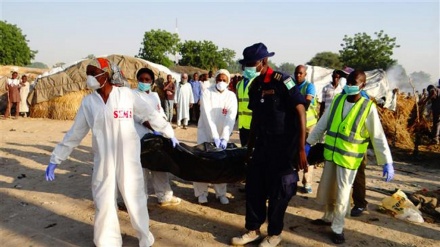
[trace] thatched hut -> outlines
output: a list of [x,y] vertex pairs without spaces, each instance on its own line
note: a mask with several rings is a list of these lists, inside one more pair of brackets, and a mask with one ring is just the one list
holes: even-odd
[[[86,87],[86,68],[91,59],[86,59],[77,62],[58,72],[39,78],[36,83],[34,88],[29,95],[28,102],[30,105],[30,117],[47,118],[65,120],[70,120],[74,119],[83,97],[91,92]],[[137,85],[136,73],[138,69],[146,67],[152,69],[157,79],[165,80],[168,73],[173,73],[165,67],[149,62],[145,60],[129,56],[119,55],[105,56],[110,61],[118,65],[133,88]]]

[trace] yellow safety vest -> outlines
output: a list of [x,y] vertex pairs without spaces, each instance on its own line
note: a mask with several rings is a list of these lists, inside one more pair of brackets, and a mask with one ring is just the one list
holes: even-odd
[[370,107],[374,107],[373,102],[362,97],[354,104],[345,118],[342,118],[344,102],[346,101],[347,95],[338,94],[334,98],[330,107],[330,114],[328,119],[327,130],[325,138],[324,153],[325,160],[334,162],[336,164],[347,169],[356,170],[360,165],[369,143],[369,135],[365,136],[361,136],[361,131],[365,125],[365,121],[370,111]]
[[237,89],[238,103],[238,128],[250,129],[250,127],[252,116],[252,112],[248,107],[249,101],[249,97],[248,92],[251,84],[254,79],[249,80],[248,85],[247,83],[246,88],[242,88],[244,87],[244,79],[239,82],[238,83],[236,87]]
[[[315,96],[312,97],[314,97],[311,102],[306,113],[306,127],[310,127],[316,124],[317,123],[317,119],[316,104]],[[301,89],[300,93],[305,96],[306,96],[306,93],[307,87],[312,83],[305,81],[305,84]]]

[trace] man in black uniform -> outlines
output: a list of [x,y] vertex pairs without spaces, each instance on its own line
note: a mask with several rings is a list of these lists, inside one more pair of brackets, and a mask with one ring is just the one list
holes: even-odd
[[[243,245],[261,239],[260,226],[266,221],[266,208],[268,221],[268,235],[258,246],[276,246],[281,240],[280,234],[283,228],[283,218],[291,197],[296,194],[298,178],[298,170],[307,169],[307,165],[305,145],[305,99],[294,85],[292,78],[280,72],[273,71],[268,65],[268,57],[274,56],[273,52],[269,53],[263,43],[258,43],[246,48],[243,52],[244,59],[238,61],[243,65],[247,74],[256,73],[257,77],[254,80],[249,90],[249,108],[252,112],[252,117],[248,147],[251,156],[246,179],[246,219],[245,228],[249,231],[241,236],[232,238],[232,245]],[[268,210],[266,206],[266,200],[268,200]],[[252,154],[253,146],[255,149]]]

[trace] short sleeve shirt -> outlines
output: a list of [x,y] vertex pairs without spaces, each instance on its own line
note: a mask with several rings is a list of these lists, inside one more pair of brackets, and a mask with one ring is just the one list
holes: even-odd
[[330,106],[332,101],[336,94],[338,94],[342,92],[342,89],[341,84],[337,84],[339,85],[335,88],[331,83],[328,83],[322,90],[322,94],[321,103],[324,103],[325,105],[325,110],[327,110]]

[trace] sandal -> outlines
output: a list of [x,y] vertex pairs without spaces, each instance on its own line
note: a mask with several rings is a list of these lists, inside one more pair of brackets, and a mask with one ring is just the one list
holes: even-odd
[[322,219],[314,219],[316,220],[312,220],[311,223],[314,225],[327,226],[331,226],[332,223],[330,222],[325,221]]
[[333,233],[331,238],[333,243],[338,244],[343,244],[345,241],[344,233],[339,234],[335,233]]

